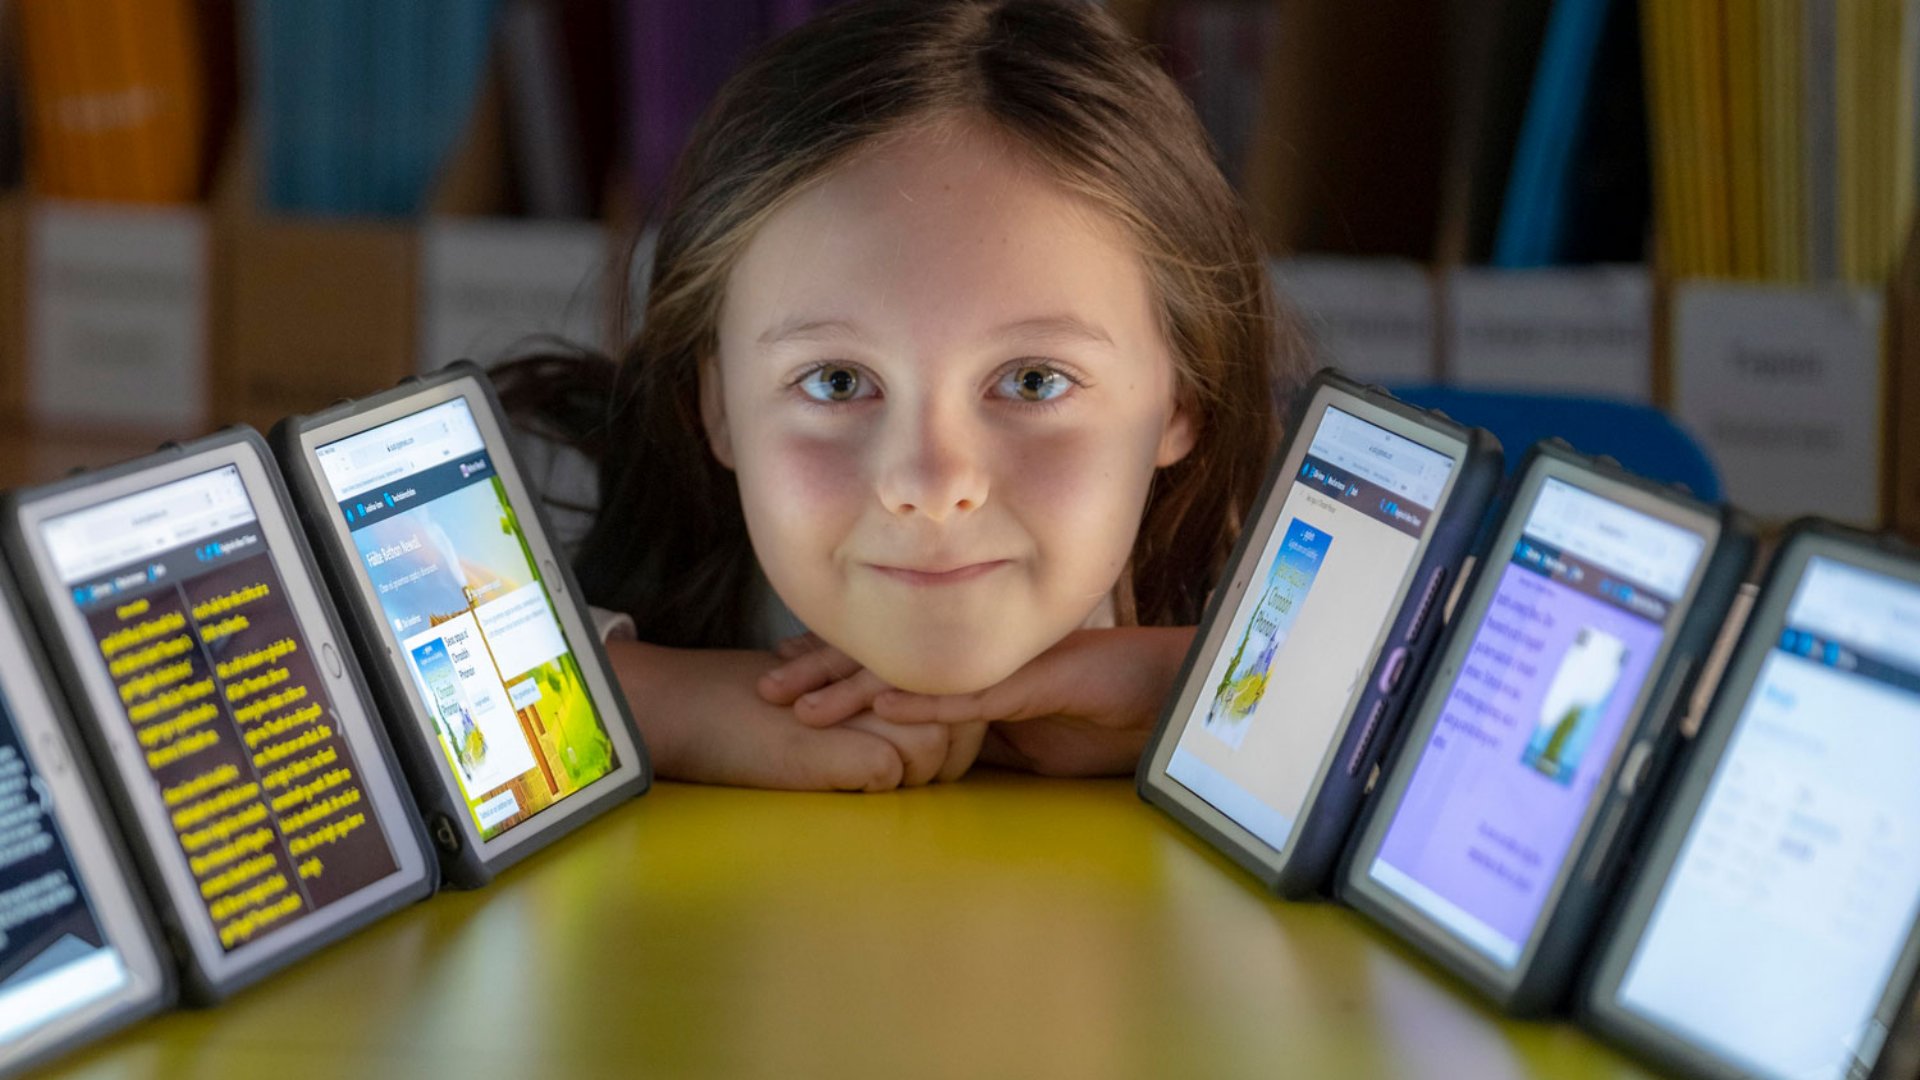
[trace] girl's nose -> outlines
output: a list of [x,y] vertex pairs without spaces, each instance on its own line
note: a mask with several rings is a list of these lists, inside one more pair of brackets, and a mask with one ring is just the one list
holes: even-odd
[[980,452],[980,440],[959,417],[942,417],[935,409],[929,408],[896,417],[897,426],[876,450],[880,456],[876,480],[877,495],[890,512],[897,515],[922,515],[936,522],[977,509],[986,499],[990,481]]

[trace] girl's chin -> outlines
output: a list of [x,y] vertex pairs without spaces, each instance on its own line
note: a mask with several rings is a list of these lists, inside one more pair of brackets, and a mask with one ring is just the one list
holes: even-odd
[[1047,647],[1041,643],[1029,650],[1008,647],[1011,643],[1003,641],[977,647],[948,645],[924,652],[901,647],[903,643],[870,643],[868,648],[841,646],[844,653],[893,687],[907,692],[930,695],[950,695],[980,692],[1003,681]]

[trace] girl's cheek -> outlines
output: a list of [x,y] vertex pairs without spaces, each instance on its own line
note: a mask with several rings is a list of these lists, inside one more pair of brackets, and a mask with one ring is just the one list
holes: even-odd
[[857,496],[862,479],[863,441],[850,435],[824,436],[775,430],[754,441],[757,451],[754,472],[765,481],[754,485],[785,506],[802,513],[838,505]]
[[1098,513],[1103,519],[1143,498],[1153,471],[1155,440],[1144,435],[1141,424],[1116,417],[1111,422],[1086,424],[1011,437],[1001,458],[1000,487],[1004,493],[1028,503],[1043,500],[1054,502],[1070,514]]

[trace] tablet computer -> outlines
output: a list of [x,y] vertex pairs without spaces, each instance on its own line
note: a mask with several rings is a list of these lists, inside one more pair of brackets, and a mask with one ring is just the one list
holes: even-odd
[[1341,877],[1342,896],[1516,1013],[1534,1013],[1558,1004],[1662,764],[1675,743],[1675,716],[1739,586],[1753,545],[1732,514],[1549,442],[1531,450],[1406,723],[1406,740],[1384,775]]
[[1585,1023],[1672,1069],[1702,1077],[1840,1078],[1869,1076],[1905,1019],[1920,953],[1920,556],[1878,537],[1810,521],[1791,528],[1779,549],[1708,713],[1600,949],[1580,1002]]
[[165,1006],[173,995],[170,968],[123,844],[101,803],[92,770],[70,739],[63,701],[45,682],[43,654],[17,613],[11,579],[0,573],[0,893],[0,1074],[7,1074],[104,1035]]
[[1438,608],[1478,530],[1501,473],[1501,454],[1494,438],[1328,372],[1318,375],[1302,393],[1302,404],[1206,615],[1136,777],[1139,793],[1286,896],[1302,896],[1322,886],[1342,847],[1378,753],[1388,742],[1409,688],[1439,630]]
[[8,495],[0,532],[135,853],[182,965],[184,989],[196,1000],[211,1001],[432,892],[437,875],[410,797],[405,792],[267,448],[256,432],[241,427],[127,463]]
[[640,738],[567,563],[554,547],[541,509],[512,453],[507,424],[484,372],[464,362],[376,396],[277,424],[272,438],[329,580],[340,600],[451,883],[472,887],[610,807],[645,791],[650,771]]

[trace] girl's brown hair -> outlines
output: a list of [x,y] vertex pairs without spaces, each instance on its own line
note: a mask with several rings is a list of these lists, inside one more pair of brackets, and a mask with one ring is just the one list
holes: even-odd
[[1280,437],[1278,401],[1299,376],[1299,352],[1281,331],[1259,249],[1242,206],[1216,166],[1208,140],[1175,84],[1099,5],[1083,0],[853,0],[764,47],[727,83],[696,129],[665,194],[642,327],[617,366],[596,358],[549,358],[521,363],[501,376],[507,404],[544,435],[565,439],[599,461],[601,503],[575,561],[589,601],[634,614],[642,640],[677,646],[739,646],[751,640],[761,583],[733,477],[711,454],[701,426],[698,370],[715,349],[718,315],[729,272],[760,225],[807,187],[880,137],[954,116],[986,122],[1024,148],[1053,178],[1109,214],[1133,240],[1155,288],[1183,399],[1199,426],[1193,452],[1155,477],[1122,591],[1122,619],[1152,625],[1193,624],[1228,555]]

